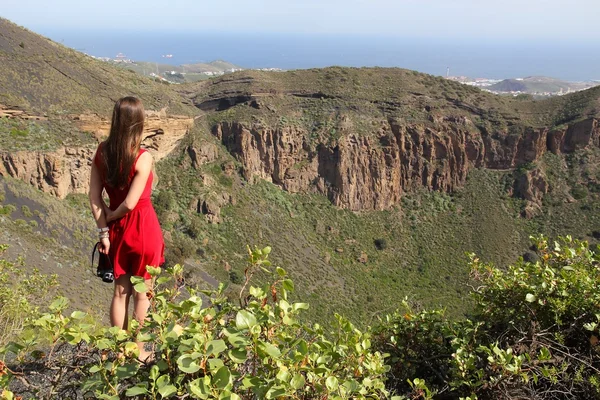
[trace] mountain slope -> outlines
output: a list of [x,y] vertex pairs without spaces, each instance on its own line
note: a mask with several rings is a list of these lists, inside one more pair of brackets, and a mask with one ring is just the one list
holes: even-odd
[[140,97],[147,108],[157,110],[167,107],[170,114],[189,114],[189,108],[182,99],[167,88],[157,84],[150,79],[141,77],[132,72],[117,68],[51,41],[16,25],[5,19],[0,18],[0,61],[3,70],[0,76],[0,104],[41,113],[60,114],[70,114],[91,112],[103,114],[110,110],[117,99],[125,95],[134,94]]

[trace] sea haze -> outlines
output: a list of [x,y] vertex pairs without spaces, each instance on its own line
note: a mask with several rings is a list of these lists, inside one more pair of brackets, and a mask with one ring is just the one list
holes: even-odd
[[[466,39],[400,38],[385,37],[233,33],[192,33],[188,34],[169,32],[117,32],[113,30],[104,32],[58,31],[41,31],[43,35],[63,44],[95,56],[113,57],[120,52],[133,60],[158,62],[176,65],[199,62],[207,62],[218,59],[228,61],[245,68],[259,68],[270,67],[286,69],[296,69],[331,66],[374,66],[407,68],[436,75],[446,75],[446,68],[450,66],[450,74],[497,79],[541,75],[575,81],[600,80],[600,43],[541,41],[511,41]],[[173,58],[163,58],[167,54],[172,54]]]

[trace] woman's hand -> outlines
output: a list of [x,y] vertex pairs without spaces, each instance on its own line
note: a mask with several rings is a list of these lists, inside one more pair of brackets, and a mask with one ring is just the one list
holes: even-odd
[[102,238],[100,241],[99,252],[104,254],[108,255],[110,247],[110,240],[107,238]]
[[115,220],[114,215],[114,211],[112,211],[103,201],[103,209],[105,216],[106,222],[109,223]]

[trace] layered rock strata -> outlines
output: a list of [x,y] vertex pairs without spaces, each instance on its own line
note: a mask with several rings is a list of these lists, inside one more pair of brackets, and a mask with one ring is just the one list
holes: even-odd
[[[0,151],[0,175],[13,177],[24,181],[43,191],[61,198],[65,197],[70,193],[86,193],[89,188],[89,182],[91,162],[95,151],[94,147],[62,147],[50,152],[46,151],[22,151],[12,152]],[[142,143],[153,155],[155,162],[168,155],[188,132],[194,122],[194,118],[174,116],[167,117],[159,112],[149,112],[146,118],[144,136]],[[96,115],[81,115],[72,118],[81,130],[93,133],[98,142],[107,137],[111,122]],[[21,117],[18,113],[15,117]]]
[[464,184],[467,174],[471,168],[485,168],[506,170],[536,161],[546,152],[563,153],[586,147],[600,145],[600,132],[596,118],[574,123],[563,129],[550,131],[544,128],[524,128],[519,132],[490,132],[476,127],[466,117],[442,117],[432,126],[421,124],[405,124],[392,120],[384,121],[374,134],[361,135],[348,131],[332,144],[314,144],[306,131],[296,127],[271,128],[258,125],[250,126],[234,122],[219,123],[213,129],[213,133],[243,165],[242,173],[248,181],[260,178],[273,182],[289,192],[316,192],[328,196],[334,205],[354,210],[385,210],[397,204],[404,193],[419,187],[450,192]]

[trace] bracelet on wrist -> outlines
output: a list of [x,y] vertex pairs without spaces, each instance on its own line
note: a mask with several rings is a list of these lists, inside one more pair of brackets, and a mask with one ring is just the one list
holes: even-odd
[[109,231],[109,227],[103,227],[101,228],[97,228],[97,232],[100,233],[107,232]]

